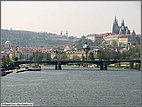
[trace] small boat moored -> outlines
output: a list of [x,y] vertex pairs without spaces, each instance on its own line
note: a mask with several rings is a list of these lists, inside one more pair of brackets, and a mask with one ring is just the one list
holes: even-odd
[[30,66],[28,69],[28,71],[41,71],[41,66],[34,65],[36,66]]
[[5,76],[6,74],[6,72],[5,68],[1,68],[1,76]]

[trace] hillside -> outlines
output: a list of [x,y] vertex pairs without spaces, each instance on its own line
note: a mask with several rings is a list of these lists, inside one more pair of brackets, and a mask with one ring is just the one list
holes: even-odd
[[17,45],[20,44],[18,45],[23,47],[27,46],[29,47],[31,46],[35,46],[46,47],[59,46],[63,44],[71,44],[72,42],[72,41],[59,40],[61,39],[57,40],[59,39],[54,40],[46,39],[50,36],[55,36],[56,34],[44,32],[34,32],[30,31],[16,30],[8,30],[2,29],[1,32],[1,41],[5,41],[7,40],[11,41],[13,45]]

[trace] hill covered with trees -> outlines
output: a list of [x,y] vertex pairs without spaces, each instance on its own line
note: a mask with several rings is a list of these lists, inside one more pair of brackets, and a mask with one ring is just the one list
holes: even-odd
[[65,44],[70,44],[73,42],[70,40],[51,40],[47,38],[50,36],[56,36],[56,34],[44,32],[34,32],[30,31],[16,30],[12,30],[2,29],[1,32],[1,41],[5,41],[7,40],[11,41],[13,45],[18,45],[22,47],[28,46],[29,47],[39,46],[42,47],[46,47],[59,46]]

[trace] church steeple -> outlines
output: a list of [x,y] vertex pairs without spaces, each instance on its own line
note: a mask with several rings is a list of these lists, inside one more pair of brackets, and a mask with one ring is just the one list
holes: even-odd
[[116,18],[116,15],[113,23],[112,33],[121,34],[130,34],[130,31],[127,26],[125,26],[124,22],[124,18],[121,22],[121,26],[118,26],[118,22]]
[[119,28],[117,20],[115,15],[115,18],[113,24],[112,33],[116,33],[117,35],[119,32]]
[[62,36],[62,29],[60,35]]
[[123,18],[121,25],[122,26],[124,26],[124,20]]
[[68,36],[68,31],[66,31],[66,36]]
[[116,17],[115,15],[115,20],[113,21],[117,22]]
[[118,26],[118,21],[117,23],[116,15],[113,23],[113,25]]

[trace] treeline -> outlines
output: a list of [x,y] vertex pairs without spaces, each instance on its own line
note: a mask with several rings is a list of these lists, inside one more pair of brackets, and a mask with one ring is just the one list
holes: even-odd
[[63,44],[69,44],[73,42],[69,41],[53,40],[48,40],[47,37],[50,36],[55,36],[56,34],[44,32],[34,32],[30,31],[14,30],[8,30],[2,29],[1,32],[1,40],[4,41],[8,40],[12,42],[13,45],[18,45],[22,47],[35,47],[33,46],[38,47],[36,46],[41,47],[48,47],[57,46],[61,46]]

